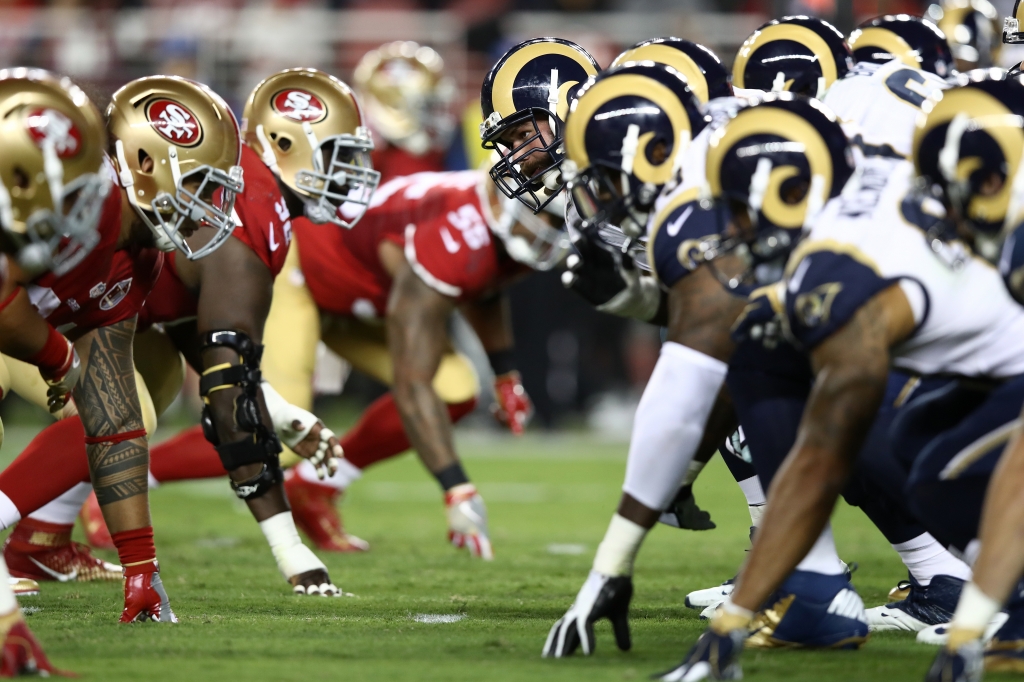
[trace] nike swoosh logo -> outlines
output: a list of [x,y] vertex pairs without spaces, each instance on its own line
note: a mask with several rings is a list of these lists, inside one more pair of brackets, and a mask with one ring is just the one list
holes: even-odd
[[691,205],[685,210],[681,216],[667,226],[667,232],[670,237],[676,237],[684,224],[692,214],[695,208]]
[[271,252],[275,252],[278,248],[280,244],[279,242],[275,242],[274,231],[274,226],[273,222],[270,222],[269,227],[269,244]]
[[440,233],[446,249],[450,254],[455,254],[460,250],[461,246],[451,235],[446,227],[440,227]]
[[60,582],[68,582],[77,580],[78,571],[76,569],[69,573],[65,574],[54,570],[48,567],[31,557],[28,559],[41,570],[52,578]]

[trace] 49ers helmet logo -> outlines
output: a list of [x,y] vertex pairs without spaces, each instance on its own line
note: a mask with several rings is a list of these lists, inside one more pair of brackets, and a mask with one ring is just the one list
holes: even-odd
[[72,120],[61,112],[54,109],[44,108],[38,108],[31,110],[26,118],[27,132],[40,148],[51,143],[59,158],[69,158],[75,156],[82,149],[82,134]]
[[181,146],[190,147],[198,144],[202,136],[202,128],[197,118],[189,109],[179,102],[162,98],[151,101],[147,106],[146,113],[148,119],[159,134],[175,144]]
[[279,114],[294,121],[314,123],[324,119],[327,114],[325,105],[313,94],[304,90],[294,89],[287,89],[276,94],[272,99],[272,107]]

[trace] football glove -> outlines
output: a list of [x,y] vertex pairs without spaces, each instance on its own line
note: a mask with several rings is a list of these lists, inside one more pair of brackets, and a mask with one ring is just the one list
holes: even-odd
[[748,633],[743,629],[732,630],[725,634],[720,634],[709,627],[703,634],[680,664],[673,669],[657,675],[656,679],[666,682],[693,682],[706,679],[721,680],[735,680],[742,679],[742,672],[739,661],[745,639]]
[[80,378],[82,371],[82,364],[77,351],[71,341],[67,340],[68,352],[65,362],[60,368],[52,372],[39,371],[47,385],[47,404],[50,414],[59,412],[71,399],[72,393]]
[[617,647],[627,652],[631,647],[628,619],[628,612],[633,590],[631,576],[612,577],[592,570],[569,610],[551,628],[542,652],[543,657],[563,657],[571,655],[580,647],[585,655],[590,655],[595,650],[594,623],[605,617],[611,621]]
[[978,682],[982,680],[984,667],[983,656],[983,648],[980,641],[974,640],[962,645],[952,652],[943,647],[936,656],[925,678],[925,682]]
[[491,409],[493,415],[498,422],[509,429],[513,435],[519,436],[523,434],[526,426],[533,413],[532,403],[523,386],[520,375],[516,370],[496,377],[494,385],[494,391],[496,402]]
[[566,260],[567,269],[562,275],[563,285],[579,294],[598,310],[619,316],[648,321],[654,318],[660,308],[662,293],[654,278],[639,271],[630,257],[615,253],[608,247],[597,244],[592,240],[581,236],[574,243],[577,253],[570,254]]
[[449,489],[445,494],[446,514],[448,522],[448,538],[454,547],[468,549],[471,555],[486,560],[493,560],[493,550],[489,536],[486,507],[483,500],[472,483],[465,483]]
[[344,454],[333,431],[329,429],[314,415],[306,410],[289,403],[267,382],[263,381],[261,385],[268,410],[275,429],[282,442],[301,456],[309,460],[321,480],[337,471],[338,461]]
[[658,520],[662,523],[677,528],[699,531],[715,529],[716,525],[711,519],[710,514],[698,507],[692,492],[692,485],[683,485],[676,496]]

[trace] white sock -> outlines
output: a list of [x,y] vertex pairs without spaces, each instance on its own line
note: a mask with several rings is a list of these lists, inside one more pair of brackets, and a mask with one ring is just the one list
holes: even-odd
[[972,574],[970,568],[946,549],[930,534],[925,533],[906,542],[891,545],[897,551],[908,570],[915,580],[923,586],[929,585],[932,578],[937,575],[947,575],[964,580],[970,580]]
[[593,564],[593,569],[598,572],[610,576],[632,576],[635,558],[648,530],[616,513],[613,517],[603,540],[599,546]]
[[651,510],[664,510],[675,496],[688,471],[727,371],[727,364],[675,342],[666,342],[662,347],[657,363],[637,408],[632,432],[623,491]]
[[751,526],[758,526],[763,515],[766,503],[766,498],[758,477],[756,475],[738,482],[738,484],[746,499],[751,520]]
[[287,579],[305,572],[318,569],[326,570],[324,564],[306,547],[302,543],[297,532],[291,512],[282,512],[258,523],[266,538],[282,575]]
[[696,480],[700,473],[706,465],[706,462],[691,461],[687,469],[682,485],[692,485]]
[[21,520],[21,514],[11,499],[4,493],[0,490],[0,530],[4,530],[12,526]]
[[317,476],[315,467],[307,460],[301,461],[296,467],[297,475],[304,480],[322,485],[330,486],[339,490],[347,489],[350,485],[362,476],[362,471],[353,465],[349,461],[342,458],[339,462],[338,468],[333,476],[328,476],[321,480]]
[[81,482],[69,489],[52,501],[30,514],[28,518],[39,520],[49,523],[66,525],[74,523],[82,506],[92,491],[91,483]]
[[7,567],[2,557],[0,557],[0,616],[5,616],[13,612],[18,609],[18,604],[16,598],[10,585],[10,575]]
[[828,524],[805,557],[796,568],[800,570],[827,575],[839,575],[844,573],[843,565],[838,556],[834,541],[831,525]]

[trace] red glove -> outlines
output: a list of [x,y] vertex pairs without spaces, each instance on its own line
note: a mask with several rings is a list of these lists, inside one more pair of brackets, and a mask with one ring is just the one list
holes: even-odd
[[533,414],[533,406],[522,384],[521,377],[516,370],[496,377],[494,387],[496,402],[491,409],[494,416],[499,423],[507,427],[513,434],[518,436],[523,434],[527,423]]

